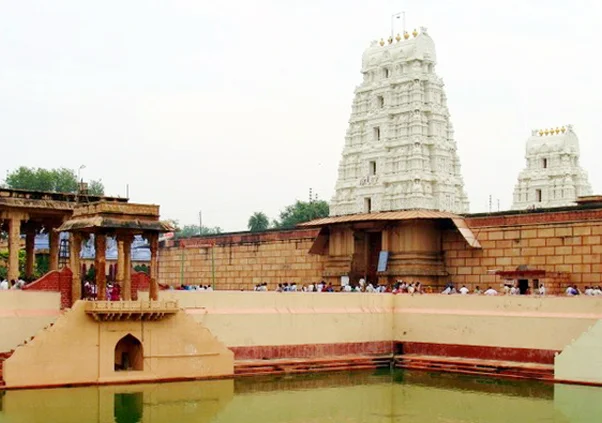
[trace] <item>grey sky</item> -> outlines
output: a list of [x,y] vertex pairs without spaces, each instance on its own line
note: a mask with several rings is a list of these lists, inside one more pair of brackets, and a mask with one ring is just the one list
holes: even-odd
[[203,209],[203,224],[242,231],[252,211],[264,211],[273,219],[284,206],[307,197],[310,186],[326,201],[332,196],[354,89],[360,81],[361,53],[373,39],[389,36],[391,14],[406,9],[408,29],[426,26],[436,45],[438,58],[437,73],[444,79],[472,213],[486,210],[489,193],[500,200],[502,209],[509,207],[517,174],[524,165],[524,143],[531,130],[573,123],[581,142],[582,164],[588,172],[595,193],[601,193],[600,138],[602,131],[602,90],[599,48],[602,1],[400,1],[378,0],[230,1],[182,0],[162,1],[0,0],[0,139],[2,143],[1,175],[19,166],[87,168],[81,173],[85,179],[103,179],[107,194],[124,196],[127,183],[132,201],[160,203],[163,217],[179,219],[181,223],[196,223],[199,209]]

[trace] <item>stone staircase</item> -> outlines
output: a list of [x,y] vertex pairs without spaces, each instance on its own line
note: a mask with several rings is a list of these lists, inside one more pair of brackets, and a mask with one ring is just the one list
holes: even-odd
[[600,353],[602,350],[602,320],[597,320],[596,322],[574,339],[567,345],[563,349],[555,358],[555,376],[556,380],[568,383],[574,383],[599,386],[602,385],[602,356]]
[[[0,352],[0,389],[5,386],[3,375],[3,367],[4,363],[7,359],[11,357],[15,350],[11,350],[6,352]],[[51,323],[46,326],[35,335],[30,337],[29,339],[25,340],[17,346],[17,348],[28,345],[35,339],[38,334],[46,331],[53,327],[55,323]],[[66,311],[61,314],[62,317],[68,311]]]
[[239,360],[235,362],[234,369],[234,377],[308,373],[341,371],[356,370],[367,370],[379,368],[390,368],[392,356],[388,355],[382,356],[346,356],[315,358],[301,358],[281,359],[259,360]]
[[394,360],[394,365],[396,368],[437,372],[457,373],[467,375],[517,379],[526,379],[548,381],[554,380],[554,365],[550,364],[512,362],[506,361],[473,359],[457,357],[446,357],[408,354],[396,356]]
[[5,384],[3,378],[3,365],[5,360],[11,356],[14,351],[15,350],[10,350],[12,351],[2,352],[0,354],[0,388],[1,388],[6,385]]

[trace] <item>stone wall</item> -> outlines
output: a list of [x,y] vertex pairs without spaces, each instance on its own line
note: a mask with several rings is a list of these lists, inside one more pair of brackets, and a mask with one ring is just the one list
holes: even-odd
[[0,352],[7,352],[13,350],[19,345],[28,340],[38,332],[55,321],[60,314],[61,298],[59,292],[27,292],[20,290],[0,290]]
[[[498,288],[501,281],[500,277],[488,271],[498,270],[511,271],[522,265],[549,272],[566,272],[570,278],[570,282],[581,286],[602,284],[602,264],[601,260],[602,248],[602,210],[575,210],[568,211],[479,216],[467,217],[467,223],[483,247],[482,249],[470,249],[457,231],[445,231],[443,238],[443,246],[446,269],[450,274],[450,279],[457,284],[465,284],[469,287],[493,285]],[[563,286],[555,286],[557,292]]]
[[267,282],[272,291],[278,283],[293,282],[300,284],[319,281],[322,277],[325,256],[308,254],[318,231],[313,229],[300,230],[271,231],[259,233],[244,233],[219,235],[212,237],[195,238],[179,240],[175,246],[160,249],[159,283],[175,286],[183,284],[204,285],[212,285],[212,267],[215,273],[215,289],[228,290],[252,289],[255,284]]
[[58,271],[51,271],[47,273],[39,279],[23,287],[23,290],[32,291],[60,292],[61,296],[61,308],[68,308],[71,306],[72,288],[72,271],[66,267]]

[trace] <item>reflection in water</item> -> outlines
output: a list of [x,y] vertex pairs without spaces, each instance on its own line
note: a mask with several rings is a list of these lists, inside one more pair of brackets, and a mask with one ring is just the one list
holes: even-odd
[[114,415],[116,423],[137,423],[142,421],[143,407],[143,392],[137,392],[135,393],[116,393],[114,396]]
[[602,414],[602,389],[567,385],[553,385],[535,382],[512,381],[420,372],[361,372],[227,380],[138,385],[91,387],[84,388],[8,391],[1,400],[0,423],[43,422],[161,423],[182,422],[231,423],[245,421],[260,421],[264,423],[322,423],[327,422],[372,423],[413,422],[495,423],[517,422],[577,423],[597,421]]

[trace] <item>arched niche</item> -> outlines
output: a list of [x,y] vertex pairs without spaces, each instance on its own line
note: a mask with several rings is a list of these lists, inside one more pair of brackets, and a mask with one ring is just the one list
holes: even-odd
[[115,346],[115,358],[114,367],[115,371],[139,371],[143,370],[143,347],[141,342],[137,338],[130,334],[128,334],[120,339]]

